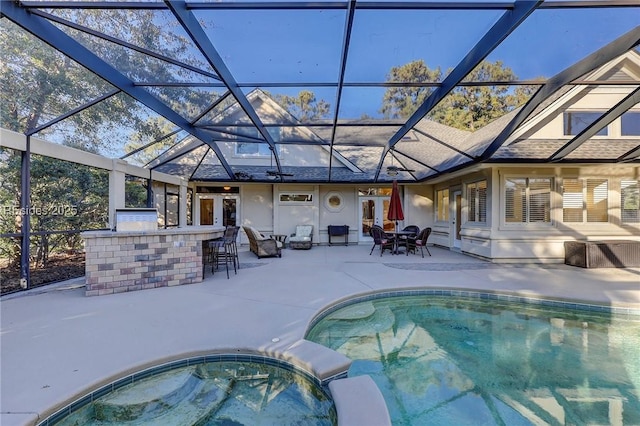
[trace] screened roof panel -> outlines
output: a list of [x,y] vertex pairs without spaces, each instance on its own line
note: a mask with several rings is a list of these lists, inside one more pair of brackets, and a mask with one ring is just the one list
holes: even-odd
[[[294,169],[293,176],[276,175],[286,182],[385,182],[393,179],[385,171],[392,157],[415,172],[399,172],[396,178],[406,182],[425,180],[459,167],[485,161],[634,161],[640,141],[633,125],[620,134],[621,120],[629,110],[636,111],[640,72],[640,7],[635,0],[598,1],[486,1],[292,2],[132,1],[35,1],[3,2],[0,39],[0,52],[8,65],[0,69],[2,127],[25,132],[46,125],[36,136],[162,169],[191,179],[271,181],[265,171],[276,168],[279,174]],[[596,149],[607,150],[599,135],[562,135],[568,107],[599,112],[599,131],[608,126],[608,141],[616,147],[598,158]],[[584,85],[584,81],[598,81],[598,85]]]
[[90,30],[98,35],[116,39],[120,42],[128,43],[134,46],[183,63],[199,68],[208,73],[215,73],[197,47],[178,23],[172,13],[166,10],[138,9],[113,9],[103,10],[97,9],[85,10],[76,8],[74,9],[43,9],[44,12]]
[[165,82],[208,83],[219,82],[206,75],[200,74],[184,67],[124,46],[60,24],[53,24],[96,54],[101,59],[115,68],[134,82],[144,83],[155,82]]
[[148,142],[138,141],[134,145],[140,145],[132,150],[133,146],[128,149],[126,154],[120,157],[133,165],[146,166],[155,159],[169,149],[179,143],[189,135],[185,132],[175,128],[165,136]]
[[334,116],[336,88],[318,87],[270,87],[263,89],[243,86],[242,90],[263,124],[307,124],[328,119]]
[[205,113],[210,106],[224,95],[224,90],[217,88],[180,86],[182,87],[156,86],[145,86],[144,88],[154,95],[160,100],[173,109],[184,118],[191,122]]
[[591,53],[638,26],[640,13],[640,7],[631,8],[541,9],[534,12],[486,58],[491,62],[500,61],[514,72],[519,80],[532,80],[540,77],[549,78],[582,59]]
[[197,10],[193,13],[201,22],[206,33],[213,42],[218,52],[238,83],[321,82],[336,81],[339,73],[340,49],[335,49],[342,41],[344,30],[345,12],[339,10]]
[[[3,88],[10,86],[14,89],[11,93],[12,99],[1,99],[5,106],[12,105],[17,111],[3,113],[3,126],[12,130],[22,132],[31,131],[61,116],[114,91],[114,87],[43,42],[16,27],[13,23],[6,19],[0,19],[0,31],[8,35],[2,46],[2,56],[3,70],[1,79]],[[47,80],[43,77],[54,71],[57,75],[56,79]],[[19,69],[25,69],[26,72],[18,73]]]
[[345,76],[346,83],[355,82],[382,83],[386,81],[413,82],[417,80],[413,75],[405,73],[392,73],[392,68],[421,60],[432,73],[428,74],[432,82],[442,81],[443,74],[458,63],[501,15],[502,10],[362,10],[357,12],[354,19],[353,32]]
[[385,144],[391,136],[399,130],[399,126],[371,126],[367,125],[357,126],[343,126],[337,125],[335,133],[334,144],[340,145],[343,144],[352,144],[364,146],[381,146]]
[[35,136],[51,142],[77,147],[111,157],[121,157],[130,151],[172,131],[175,126],[160,115],[150,110],[124,93],[119,93],[109,98],[74,114],[36,133]]
[[393,86],[389,87],[345,86],[342,91],[340,110],[338,116],[339,120],[351,120],[374,119],[382,120],[395,119],[399,122],[403,122],[420,107],[418,102],[423,102],[429,94],[435,90],[432,86],[410,86],[404,87]]

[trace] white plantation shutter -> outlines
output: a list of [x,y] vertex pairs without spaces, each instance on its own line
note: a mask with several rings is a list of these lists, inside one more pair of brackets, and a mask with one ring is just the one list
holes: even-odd
[[449,189],[437,190],[437,221],[449,221]]
[[621,218],[623,223],[640,223],[640,181],[634,180],[621,180]]
[[550,222],[550,206],[551,184],[551,180],[548,178],[542,178],[540,179],[529,179],[529,202],[530,206],[529,213],[529,222]]
[[522,223],[526,221],[526,178],[507,178],[505,181],[505,221],[508,223]]
[[587,179],[587,194],[586,198],[587,218],[587,222],[608,222],[608,183],[607,179]]
[[478,183],[478,191],[477,189],[478,195],[478,214],[477,221],[486,223],[487,219],[487,181],[485,180]]
[[468,184],[467,187],[468,221],[477,222],[486,222],[486,207],[487,205],[486,200],[487,184],[486,180]]
[[[505,222],[510,223],[550,223],[552,178],[507,178],[505,181]],[[486,201],[486,188],[485,190],[485,203]]]
[[581,179],[564,179],[563,188],[563,222],[583,222],[583,184]]
[[477,191],[475,182],[467,185],[467,196],[468,214],[467,221],[476,221],[477,202],[476,197],[477,199]]

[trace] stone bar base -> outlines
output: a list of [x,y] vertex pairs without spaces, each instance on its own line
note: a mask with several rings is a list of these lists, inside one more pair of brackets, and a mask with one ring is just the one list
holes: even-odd
[[203,259],[202,242],[223,236],[225,229],[210,227],[186,227],[182,228],[152,231],[134,232],[93,231],[83,233],[86,261],[85,266],[86,296],[101,295],[201,282],[203,278]]

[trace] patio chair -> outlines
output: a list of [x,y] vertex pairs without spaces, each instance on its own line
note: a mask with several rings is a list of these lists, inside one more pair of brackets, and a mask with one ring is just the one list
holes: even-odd
[[374,243],[370,252],[370,256],[376,246],[380,246],[380,255],[381,257],[385,249],[389,249],[392,253],[395,245],[395,239],[384,231],[384,229],[377,225],[373,225],[370,229],[370,235],[373,239]]
[[250,251],[254,253],[259,258],[273,256],[281,257],[282,242],[276,240],[263,235],[256,229],[250,226],[243,226],[243,229],[249,240],[250,246]]
[[309,249],[312,247],[313,229],[313,225],[297,225],[295,233],[291,234],[289,241],[289,247],[293,249]]
[[424,259],[423,248],[427,250],[430,257],[431,254],[427,246],[427,241],[429,237],[432,230],[429,226],[420,232],[416,238],[408,238],[407,243],[407,254],[411,249],[415,254],[418,247],[420,248],[421,254]]

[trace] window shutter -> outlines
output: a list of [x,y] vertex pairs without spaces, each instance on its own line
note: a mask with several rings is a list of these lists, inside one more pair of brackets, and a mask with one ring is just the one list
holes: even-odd
[[476,221],[477,199],[476,200],[477,192],[476,183],[472,183],[467,185],[467,196],[468,214],[467,221]]
[[563,186],[563,222],[583,222],[583,187],[582,180],[578,179],[564,179]]
[[485,180],[478,183],[477,195],[478,201],[478,221],[481,222],[486,223],[487,219],[487,181]]
[[529,216],[529,222],[550,222],[550,204],[551,182],[550,178],[544,178],[540,179],[529,179],[529,199],[530,203]]
[[621,180],[621,217],[623,223],[640,223],[640,181],[634,180]]
[[586,199],[587,215],[587,222],[608,222],[608,181],[605,179],[587,179],[587,195]]
[[526,179],[522,178],[507,178],[505,181],[505,221],[508,223],[522,223],[526,222],[526,212],[527,208],[526,203]]

